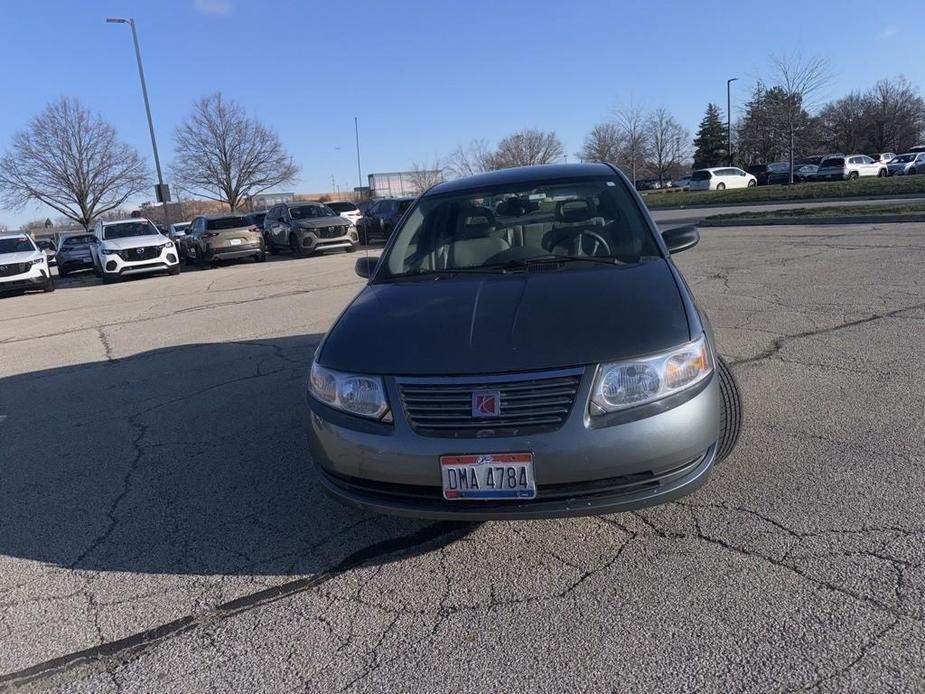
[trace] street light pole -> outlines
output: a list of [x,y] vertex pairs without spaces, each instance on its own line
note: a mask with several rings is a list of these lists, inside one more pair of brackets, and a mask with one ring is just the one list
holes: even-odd
[[355,115],[354,122],[355,120],[355,139],[356,145],[357,163],[358,183],[358,187],[362,188],[363,186],[361,171],[360,153],[358,131],[358,119]]
[[122,18],[108,17],[105,22],[117,24],[128,24],[131,29],[146,113],[159,187],[159,195],[162,199],[163,212],[165,224],[169,225],[168,198],[164,184],[162,174],[149,102],[146,86],[140,49],[135,23],[132,18]]
[[733,165],[731,142],[731,83],[738,80],[738,78],[731,78],[727,80],[727,161],[729,166]]

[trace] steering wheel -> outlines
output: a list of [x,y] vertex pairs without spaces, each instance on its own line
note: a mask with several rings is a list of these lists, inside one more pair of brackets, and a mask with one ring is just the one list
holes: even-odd
[[581,241],[581,236],[587,236],[594,240],[594,246],[588,255],[593,257],[597,255],[597,251],[602,246],[608,256],[612,255],[612,251],[607,241],[598,233],[586,228],[572,230],[572,229],[560,229],[561,234],[552,242],[547,250],[551,251],[558,245],[564,241],[576,240],[576,251],[583,251],[583,247]]

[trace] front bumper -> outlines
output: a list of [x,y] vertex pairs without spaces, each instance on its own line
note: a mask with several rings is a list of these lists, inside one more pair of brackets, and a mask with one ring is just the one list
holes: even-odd
[[89,255],[84,256],[70,257],[59,257],[58,264],[59,269],[63,269],[67,272],[77,271],[85,269],[91,269],[94,265],[92,257]]
[[[721,412],[718,377],[714,374],[700,392],[678,406],[650,416],[600,428],[587,426],[587,400],[594,374],[586,373],[569,417],[558,431],[526,436],[489,438],[439,438],[422,436],[411,430],[399,406],[393,409],[394,426],[359,427],[350,419],[310,398],[309,448],[325,489],[335,497],[362,508],[380,513],[432,519],[480,520],[577,516],[618,512],[665,502],[693,492],[709,478],[716,452]],[[439,464],[441,454],[533,452],[537,493],[536,499],[512,501],[451,501],[443,500]],[[391,403],[400,403],[393,384],[388,385]]]
[[0,292],[36,289],[43,289],[48,285],[51,280],[48,268],[41,265],[33,265],[24,273],[0,277]]
[[162,250],[158,257],[137,261],[127,261],[117,254],[108,254],[99,256],[103,275],[113,277],[169,271],[177,267],[179,261],[176,246]]
[[358,234],[354,226],[350,226],[346,234],[333,238],[322,238],[311,231],[305,231],[302,235],[302,244],[303,248],[310,252],[318,252],[348,249],[355,246],[359,243],[359,239]]

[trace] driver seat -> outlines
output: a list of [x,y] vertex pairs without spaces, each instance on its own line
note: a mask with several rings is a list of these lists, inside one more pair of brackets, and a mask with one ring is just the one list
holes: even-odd
[[579,233],[584,230],[596,231],[599,235],[603,228],[601,217],[596,214],[593,202],[586,199],[573,199],[556,202],[555,217],[558,223],[566,223],[567,227],[558,225],[544,235],[541,243],[543,248],[550,252],[565,255],[581,255],[579,244],[592,244],[593,240]]

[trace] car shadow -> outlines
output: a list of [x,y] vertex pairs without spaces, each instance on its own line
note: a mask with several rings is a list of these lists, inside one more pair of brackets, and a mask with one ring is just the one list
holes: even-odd
[[[315,334],[249,341],[175,346],[120,358],[0,377],[0,554],[69,568],[153,573],[271,575],[305,574],[325,570],[352,555],[363,556],[365,564],[388,561],[400,547],[402,556],[430,550],[467,534],[475,526],[389,518],[354,510],[326,496],[307,452],[305,385],[307,369],[321,336]],[[367,551],[377,545],[383,552]]]

